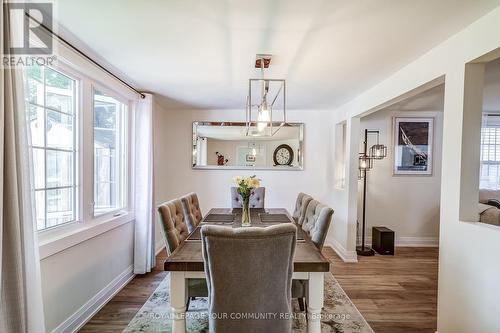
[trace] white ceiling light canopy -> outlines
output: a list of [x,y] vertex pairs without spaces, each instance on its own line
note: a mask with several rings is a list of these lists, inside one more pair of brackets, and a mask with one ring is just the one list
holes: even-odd
[[261,75],[261,79],[249,79],[249,90],[247,98],[246,114],[247,136],[272,136],[278,132],[280,128],[286,124],[285,79],[268,79],[264,78],[264,70],[269,67],[271,62],[272,56],[268,54],[256,54],[255,68],[260,68]]

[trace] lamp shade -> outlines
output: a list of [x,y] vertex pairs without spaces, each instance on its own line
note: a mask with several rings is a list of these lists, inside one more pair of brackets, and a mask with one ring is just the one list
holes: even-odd
[[370,152],[369,154],[371,158],[376,159],[382,159],[386,157],[387,155],[387,148],[385,145],[381,144],[375,144],[370,148]]
[[373,162],[372,158],[371,157],[364,154],[365,153],[360,153],[359,156],[359,169],[362,170],[368,170],[372,168]]

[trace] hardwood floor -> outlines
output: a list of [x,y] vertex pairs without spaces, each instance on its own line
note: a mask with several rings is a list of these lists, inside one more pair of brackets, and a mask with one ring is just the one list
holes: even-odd
[[[332,249],[327,247],[324,251],[325,256],[332,262],[331,271],[334,276],[376,333],[432,333],[436,332],[437,298],[438,248],[397,248],[395,256],[358,257],[359,263],[344,263],[335,253]],[[144,276],[135,278],[123,289],[86,324],[79,332],[121,332],[135,315],[166,275],[163,269],[163,262],[167,254],[163,250],[157,257],[157,266],[153,272]]]
[[376,333],[435,333],[437,326],[437,288],[438,266],[438,248],[396,248],[396,256],[390,256],[358,257],[358,263],[344,263],[331,248],[325,248],[324,253],[332,263],[331,272],[339,282],[341,286]]

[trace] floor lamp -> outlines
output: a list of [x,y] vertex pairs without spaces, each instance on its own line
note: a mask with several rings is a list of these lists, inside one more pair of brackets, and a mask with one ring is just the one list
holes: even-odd
[[[369,247],[365,246],[365,238],[366,216],[366,200],[367,178],[367,171],[373,168],[373,160],[382,159],[387,156],[387,146],[380,144],[379,141],[380,131],[376,130],[371,130],[365,129],[364,139],[363,152],[359,154],[359,179],[363,179],[363,198],[362,221],[362,244],[356,248],[357,255],[370,256],[374,255],[374,251]],[[376,134],[377,138],[377,143],[368,150],[368,136],[371,134]]]

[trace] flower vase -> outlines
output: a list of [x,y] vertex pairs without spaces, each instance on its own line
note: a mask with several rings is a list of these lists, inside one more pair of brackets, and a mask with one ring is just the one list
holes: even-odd
[[242,203],[242,218],[241,223],[242,227],[251,226],[250,211],[249,203],[249,199],[245,199]]

